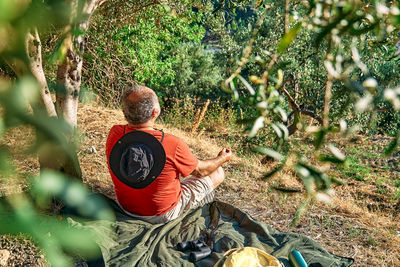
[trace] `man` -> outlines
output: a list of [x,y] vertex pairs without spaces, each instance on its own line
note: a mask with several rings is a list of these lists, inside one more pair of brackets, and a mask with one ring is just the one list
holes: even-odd
[[[157,96],[149,87],[136,85],[124,91],[122,97],[122,109],[128,125],[114,125],[109,132],[106,147],[106,152],[109,169],[115,189],[115,193],[119,204],[128,214],[152,223],[163,223],[173,220],[188,210],[212,202],[214,195],[214,189],[223,182],[225,175],[221,165],[231,159],[232,152],[224,148],[215,158],[206,160],[198,160],[191,152],[186,143],[177,137],[162,132],[154,128],[154,124],[161,111]],[[136,186],[125,179],[125,169],[129,172],[130,165],[141,166],[134,170],[135,174],[140,173],[140,186]],[[135,134],[147,142],[148,146],[153,147],[152,152],[140,144],[136,144],[130,151],[127,139],[132,140],[137,137],[127,137]],[[148,173],[154,174],[159,167],[159,175],[153,175],[153,180]],[[153,153],[157,146],[161,147],[158,152]],[[181,182],[179,177],[186,177],[190,176]],[[149,139],[154,138],[158,139],[153,142]],[[150,168],[151,163],[156,167]],[[127,158],[125,162],[120,158]]]

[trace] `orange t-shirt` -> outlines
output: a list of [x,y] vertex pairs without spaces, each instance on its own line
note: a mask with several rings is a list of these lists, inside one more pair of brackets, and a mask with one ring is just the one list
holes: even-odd
[[[164,138],[162,144],[166,154],[166,162],[163,170],[157,179],[150,185],[142,189],[135,189],[128,186],[121,182],[114,174],[110,168],[109,161],[109,156],[114,145],[124,134],[124,128],[126,133],[136,130],[126,125],[114,125],[111,129],[109,133],[106,145],[106,152],[108,165],[112,180],[114,184],[114,188],[117,199],[121,206],[126,210],[131,213],[143,216],[160,215],[164,214],[177,205],[181,195],[181,186],[179,176],[185,177],[192,173],[198,164],[198,160],[191,152],[187,144],[179,138],[169,134],[164,133]],[[153,135],[161,142],[162,132],[158,130],[143,130]]]

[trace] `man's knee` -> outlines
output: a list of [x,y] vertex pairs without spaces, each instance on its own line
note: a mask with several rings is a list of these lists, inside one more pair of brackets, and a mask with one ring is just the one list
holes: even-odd
[[224,181],[225,177],[225,175],[224,171],[222,167],[218,167],[216,170],[209,175],[213,183],[214,187],[215,188]]

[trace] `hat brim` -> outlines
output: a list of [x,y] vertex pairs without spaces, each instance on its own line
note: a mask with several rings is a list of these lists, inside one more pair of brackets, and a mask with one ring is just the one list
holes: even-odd
[[[166,154],[164,149],[162,145],[157,138],[150,134],[146,132],[136,130],[128,133],[122,136],[115,144],[110,153],[109,157],[109,161],[110,167],[112,171],[118,180],[130,187],[137,189],[142,189],[148,186],[155,181],[160,174],[164,168],[166,160]],[[120,170],[120,163],[121,157],[125,149],[129,146],[135,144],[145,144],[152,150],[154,159],[154,163],[153,167],[150,171],[146,179],[141,182],[137,183],[126,178],[122,174]]]

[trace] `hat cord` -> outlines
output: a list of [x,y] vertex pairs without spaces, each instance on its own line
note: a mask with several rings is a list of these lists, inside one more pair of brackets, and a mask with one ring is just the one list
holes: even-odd
[[[164,134],[165,134],[163,130],[164,129],[160,129],[154,128],[153,129],[161,132],[162,133],[162,137],[160,143],[163,143],[164,138]],[[128,125],[124,125],[124,128],[123,135],[125,135],[126,127]]]

